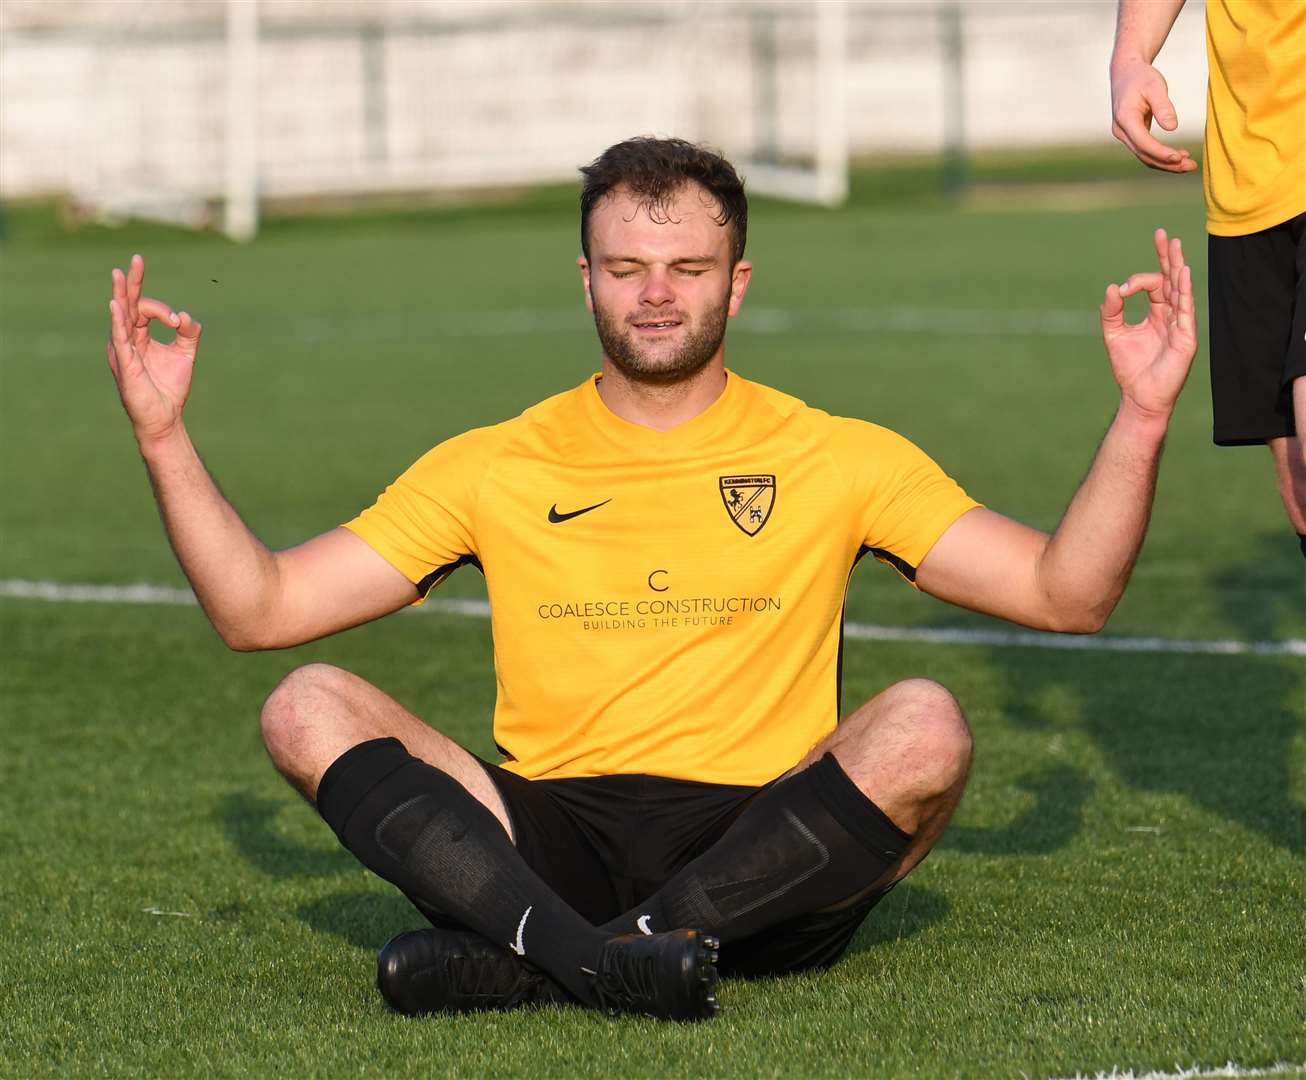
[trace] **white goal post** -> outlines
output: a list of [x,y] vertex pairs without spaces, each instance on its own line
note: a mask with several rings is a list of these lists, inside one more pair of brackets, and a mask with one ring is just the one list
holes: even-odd
[[[1112,39],[1114,6],[1101,0],[1032,4],[1018,0],[560,0],[177,0],[145,5],[133,0],[0,0],[0,199],[69,196],[73,208],[106,218],[155,217],[252,236],[259,213],[290,202],[385,197],[386,202],[575,180],[577,167],[631,135],[676,135],[717,147],[742,169],[753,192],[835,204],[848,192],[848,161],[895,155],[945,156],[957,183],[973,150],[1110,144],[1101,92],[1103,45]],[[1190,146],[1200,140],[1205,98],[1203,5],[1193,0],[1180,13],[1160,59],[1184,125],[1175,138]]]
[[[200,21],[180,27],[155,50],[140,46],[135,55],[146,101],[125,100],[131,87],[117,84],[102,101],[88,103],[88,137],[99,141],[73,193],[90,214],[163,218],[189,225],[215,224],[242,241],[256,234],[260,204],[510,187],[575,179],[577,168],[612,143],[636,134],[675,135],[718,147],[738,166],[752,192],[833,205],[846,197],[848,153],[843,92],[847,16],[843,0],[764,0],[706,5],[680,0],[655,5],[542,2],[398,5],[288,5],[277,0],[225,0],[223,25]],[[146,131],[141,119],[168,76],[173,125]],[[118,145],[125,133],[129,145],[150,147],[148,160]]]

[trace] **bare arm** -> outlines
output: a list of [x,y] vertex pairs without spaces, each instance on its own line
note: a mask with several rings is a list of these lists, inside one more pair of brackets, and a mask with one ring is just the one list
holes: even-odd
[[[413,584],[354,534],[339,528],[284,552],[271,552],[250,531],[220,491],[197,454],[182,419],[201,332],[200,324],[160,301],[140,296],[145,264],[136,255],[127,274],[114,270],[108,360],[141,450],[169,540],[205,612],[224,641],[232,648],[246,650],[292,646],[383,615],[413,600]],[[150,338],[150,322],[157,320],[177,329],[176,340],[166,344]]]
[[1150,168],[1178,173],[1191,172],[1197,167],[1188,150],[1170,147],[1151,135],[1151,122],[1153,117],[1165,131],[1175,131],[1178,121],[1165,79],[1152,63],[1159,52],[1184,4],[1184,0],[1119,0],[1115,43],[1110,64],[1112,134]]
[[[922,589],[942,599],[1035,628],[1074,632],[1095,632],[1105,624],[1124,591],[1145,534],[1153,501],[1157,472],[1168,421],[1197,349],[1190,269],[1184,265],[1180,243],[1158,230],[1156,236],[1160,273],[1134,274],[1124,286],[1110,285],[1100,311],[1105,343],[1121,393],[1121,404],[1085,478],[1052,536],[982,508],[963,515],[939,540],[919,566],[916,581]],[[1132,327],[1123,320],[1123,296],[1144,290],[1149,294],[1149,317]]]

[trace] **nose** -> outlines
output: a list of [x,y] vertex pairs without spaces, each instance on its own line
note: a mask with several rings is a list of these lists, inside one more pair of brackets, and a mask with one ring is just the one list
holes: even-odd
[[672,303],[675,299],[671,284],[671,279],[667,268],[659,266],[652,266],[644,276],[640,296],[641,304],[651,306],[661,306]]

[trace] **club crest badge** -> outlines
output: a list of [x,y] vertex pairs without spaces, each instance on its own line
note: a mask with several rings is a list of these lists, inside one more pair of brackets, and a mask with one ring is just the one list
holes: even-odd
[[776,491],[776,477],[772,474],[754,474],[750,475],[727,476],[719,478],[720,492],[726,510],[734,524],[750,536],[757,534],[769,520],[775,503]]

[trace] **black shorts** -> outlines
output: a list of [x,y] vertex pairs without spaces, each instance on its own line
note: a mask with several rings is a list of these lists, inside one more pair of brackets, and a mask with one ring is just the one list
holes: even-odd
[[1208,236],[1208,286],[1214,442],[1219,445],[1246,445],[1295,434],[1291,382],[1306,375],[1306,217],[1305,213],[1273,227],[1240,237]]
[[[713,846],[761,788],[711,784],[641,775],[530,781],[492,764],[482,762],[508,809],[518,851],[537,874],[582,915],[598,926],[637,906],[696,856]],[[792,919],[722,948],[718,968],[726,975],[763,976],[828,966],[840,957],[884,890],[846,909]]]

